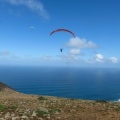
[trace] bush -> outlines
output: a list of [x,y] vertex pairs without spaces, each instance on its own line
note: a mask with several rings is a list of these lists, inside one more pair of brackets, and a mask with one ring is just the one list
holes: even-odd
[[6,110],[5,109],[6,107],[4,105],[0,104],[0,111]]
[[47,112],[42,110],[38,110],[35,112],[39,115],[37,116],[43,116],[49,113]]
[[18,106],[17,105],[13,105],[8,107],[11,109],[15,109],[14,110],[18,108]]
[[39,99],[37,100],[47,100],[47,98],[41,96],[37,98]]
[[105,100],[97,100],[94,102],[103,103],[109,103]]
[[61,110],[56,108],[52,109],[50,109],[49,112],[51,114],[53,114],[57,112],[61,112]]

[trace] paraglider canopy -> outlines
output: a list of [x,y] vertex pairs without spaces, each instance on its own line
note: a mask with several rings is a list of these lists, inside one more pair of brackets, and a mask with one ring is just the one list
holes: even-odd
[[61,28],[63,29],[58,29],[51,32],[50,35],[50,37],[53,33],[58,32],[67,32],[71,34],[75,37],[75,34],[71,31],[67,29],[65,29]]

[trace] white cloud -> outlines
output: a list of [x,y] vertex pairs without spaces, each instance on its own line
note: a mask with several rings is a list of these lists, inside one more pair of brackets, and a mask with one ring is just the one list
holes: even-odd
[[78,37],[74,38],[71,38],[67,44],[67,46],[77,48],[97,48],[97,45],[91,41],[87,41],[86,39],[82,39]]
[[48,19],[49,17],[49,16],[45,8],[44,9],[44,5],[38,0],[3,0],[7,2],[8,2],[13,5],[23,5],[34,11],[38,12],[41,16]]
[[100,63],[104,62],[104,56],[101,54],[96,54],[95,57],[95,62],[100,62]]
[[73,55],[76,55],[80,54],[80,49],[76,48],[71,48],[73,49],[70,49],[69,53]]
[[118,63],[118,58],[114,57],[110,57],[110,60],[114,63]]

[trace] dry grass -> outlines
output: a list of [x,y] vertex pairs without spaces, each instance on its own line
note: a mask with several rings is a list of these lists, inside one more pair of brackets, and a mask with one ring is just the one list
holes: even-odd
[[[82,100],[70,99],[47,96],[28,95],[20,93],[14,91],[9,88],[6,88],[0,92],[0,113],[1,117],[4,116],[8,112],[12,114],[13,113],[17,116],[23,116],[23,112],[24,114],[27,110],[29,113],[30,114],[26,113],[30,120],[36,120],[41,118],[41,120],[48,120],[46,119],[55,120],[98,120],[120,120],[120,103],[115,103],[103,101],[96,101]],[[31,117],[33,112],[36,112],[36,116],[32,117]]]

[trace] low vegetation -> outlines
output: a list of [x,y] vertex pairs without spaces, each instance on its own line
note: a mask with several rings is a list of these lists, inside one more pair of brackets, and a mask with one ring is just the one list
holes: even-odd
[[101,103],[108,103],[108,101],[104,100],[97,100],[94,102]]
[[2,104],[0,104],[0,111],[6,110],[5,109],[6,107]]
[[93,101],[87,100],[71,99],[48,96],[29,95],[25,94],[19,93],[10,89],[11,88],[6,88],[8,89],[3,89],[0,93],[0,119],[3,120],[7,120],[5,119],[9,118],[9,120],[23,120],[21,119],[28,120],[120,120],[120,102],[110,102],[103,100],[99,100]]
[[41,100],[46,100],[48,99],[42,96],[40,96],[39,95],[38,100],[43,101]]

